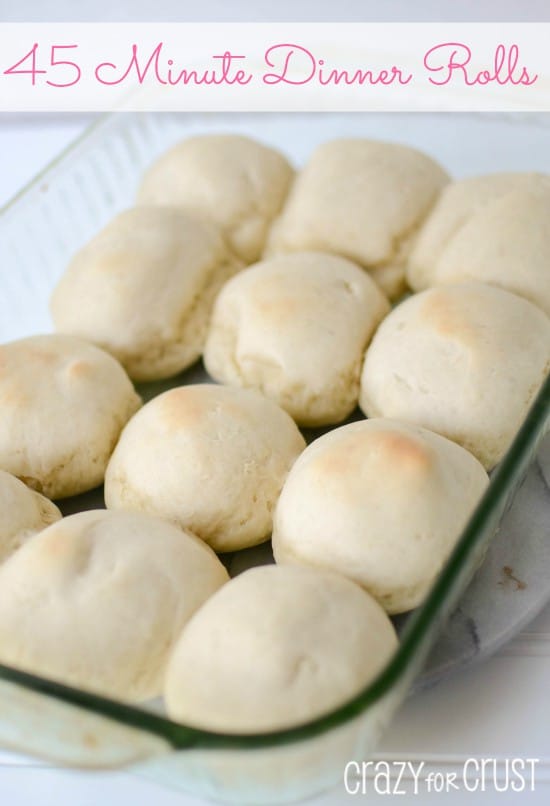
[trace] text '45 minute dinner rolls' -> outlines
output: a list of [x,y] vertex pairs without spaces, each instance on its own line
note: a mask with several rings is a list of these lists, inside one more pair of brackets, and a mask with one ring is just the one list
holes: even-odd
[[289,251],[316,250],[339,254],[365,267],[390,298],[397,298],[405,289],[405,265],[415,235],[449,178],[443,169],[427,155],[408,146],[365,139],[339,139],[322,144],[317,148],[304,168],[298,175],[281,214],[274,224],[268,241],[267,255]]
[[260,257],[271,221],[281,208],[293,178],[293,169],[283,155],[276,150],[244,136],[232,134],[211,134],[190,138],[176,145],[160,157],[146,172],[138,194],[139,204],[169,205],[194,212],[219,225],[233,251],[248,264]]
[[241,265],[228,249],[217,227],[183,211],[160,207],[141,207],[128,210],[117,216],[83,248],[75,256],[53,292],[50,305],[56,330],[88,339],[113,354],[124,366],[132,378],[139,381],[155,380],[175,375],[195,362],[202,352],[213,301],[221,286]]
[[479,283],[434,287],[411,297],[396,307],[381,324],[367,351],[361,377],[360,406],[368,417],[393,417],[424,426],[457,442],[470,451],[490,470],[504,456],[550,368],[550,320],[540,309],[524,299],[501,289]]
[[164,691],[170,717],[200,728],[235,733],[263,732],[293,727],[327,713],[358,694],[384,668],[398,645],[393,626],[381,607],[358,586],[339,575],[308,568],[268,566],[249,570],[227,584],[200,609],[185,627],[169,663]]
[[123,426],[142,403],[123,368],[113,357],[102,350],[79,339],[64,335],[44,335],[26,338],[0,346],[0,468],[20,478],[32,488],[53,499],[75,495],[98,486],[103,482],[106,465]]
[[420,604],[447,558],[488,483],[488,477],[481,464],[468,452],[454,443],[425,429],[391,420],[373,419],[354,423],[334,430],[313,442],[297,460],[286,481],[274,516],[273,549],[276,562],[303,564],[337,571],[356,581],[372,594],[389,613],[404,612]]
[[127,701],[139,701],[160,695],[169,654],[185,623],[200,605],[228,579],[227,573],[215,555],[202,541],[159,519],[135,513],[102,511],[84,512],[65,518],[31,538],[0,567],[0,662],[61,682]]
[[429,286],[475,280],[498,286],[522,296],[536,304],[550,316],[550,176],[538,174],[506,173],[473,177],[448,184],[421,231],[409,260],[407,275],[411,287],[418,291]]
[[179,387],[164,393],[147,404],[127,425],[109,464],[105,481],[105,500],[109,508],[142,511],[158,515],[192,531],[218,551],[228,551],[254,545],[268,539],[272,528],[272,513],[288,471],[306,443],[290,416],[273,402],[254,391],[209,384]]
[[229,281],[218,296],[214,309],[204,355],[205,365],[211,376],[222,382],[257,389],[274,400],[302,426],[317,426],[343,421],[357,405],[360,369],[364,351],[376,327],[390,309],[386,298],[371,278],[356,265],[342,258],[322,253],[306,252],[280,256],[254,265]]
[[62,517],[57,507],[45,497],[30,489],[22,482],[10,474],[0,470],[0,564],[31,536]]

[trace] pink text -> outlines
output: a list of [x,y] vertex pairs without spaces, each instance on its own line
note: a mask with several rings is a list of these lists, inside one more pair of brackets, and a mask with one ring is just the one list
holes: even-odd
[[424,66],[431,74],[438,74],[437,77],[429,76],[428,80],[434,85],[443,86],[457,80],[468,86],[493,84],[532,85],[538,80],[538,74],[531,75],[527,69],[520,64],[519,47],[514,44],[508,47],[502,44],[497,46],[489,69],[478,70],[472,66],[472,51],[466,44],[453,42],[438,44],[431,49],[424,55]]

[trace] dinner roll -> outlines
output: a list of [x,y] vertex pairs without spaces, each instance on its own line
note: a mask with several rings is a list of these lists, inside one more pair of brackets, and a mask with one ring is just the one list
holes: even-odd
[[340,422],[357,406],[360,368],[364,351],[376,327],[389,310],[389,304],[381,291],[365,272],[346,259],[322,253],[305,252],[277,257],[255,265],[236,276],[222,290],[215,305],[204,355],[205,365],[211,376],[220,382],[255,388],[274,400],[301,425],[314,426]]
[[305,446],[304,440],[291,418],[273,402],[253,391],[207,384],[199,384],[175,388],[153,399],[128,423],[108,466],[105,482],[105,500],[109,508],[142,511],[158,515],[192,531],[218,551],[228,551],[257,544],[268,538],[272,528],[272,511],[291,465]]
[[103,481],[105,467],[123,426],[140,405],[141,401],[120,364],[104,351],[81,340],[67,335],[39,335],[0,345],[0,468],[20,478],[29,486],[50,498],[62,498],[80,493],[99,485]]
[[167,709],[172,718],[200,728],[231,733],[252,733],[290,728],[326,714],[359,693],[381,671],[396,649],[397,639],[391,622],[377,603],[356,585],[340,575],[308,568],[265,566],[249,570],[231,581],[197,612],[184,629],[168,665],[165,689]]
[[457,442],[469,450],[489,469],[502,458],[523,420],[550,367],[550,320],[540,309],[520,297],[500,289],[479,283],[435,287],[412,296],[392,311],[379,328],[366,354],[361,380],[360,406],[368,417],[393,417],[424,426]]
[[31,536],[60,518],[61,514],[57,507],[46,498],[30,489],[22,482],[10,474],[0,470],[0,564]]
[[58,681],[125,701],[140,701],[160,694],[169,653],[183,626],[198,607],[228,579],[227,573],[215,555],[202,541],[159,519],[139,514],[100,510],[79,513],[59,521],[31,539],[0,567],[0,662]]
[[196,361],[202,352],[213,301],[223,282],[237,270],[240,265],[230,253],[217,227],[180,210],[158,207],[142,207],[127,210],[116,217],[75,256],[53,292],[50,306],[56,329],[88,339],[111,353],[122,363],[132,378],[139,381],[161,379],[178,373]]
[[294,465],[283,488],[274,516],[273,549],[277,563],[304,564],[337,571],[359,583],[390,613],[405,612],[421,603],[447,558],[488,483],[488,477],[482,466],[472,455],[456,444],[423,428],[392,420],[374,419],[358,422],[333,430],[312,443]]
[[340,139],[325,143],[317,148],[296,181],[279,219],[275,222],[268,244],[268,253],[313,249],[340,254],[367,268],[390,298],[397,298],[404,290],[405,265],[416,231],[435,202],[448,177],[444,170],[428,156],[407,146],[364,139]]
[[463,180],[447,186],[421,232],[411,256],[407,274],[410,285],[417,290],[436,284],[476,280],[496,285],[524,297],[539,306],[550,316],[550,177],[534,174],[497,174]]
[[284,156],[274,149],[245,136],[224,134],[210,134],[190,138],[178,144],[162,155],[146,172],[138,194],[138,202],[142,204],[171,205],[195,212],[219,225],[235,253],[248,263],[258,259],[261,254],[270,222],[280,210],[293,177],[293,170]]

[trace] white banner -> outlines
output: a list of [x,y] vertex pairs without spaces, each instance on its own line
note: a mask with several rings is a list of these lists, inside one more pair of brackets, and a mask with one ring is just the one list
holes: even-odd
[[550,23],[86,23],[17,23],[0,25],[0,111],[92,111],[111,110],[238,111],[550,111]]

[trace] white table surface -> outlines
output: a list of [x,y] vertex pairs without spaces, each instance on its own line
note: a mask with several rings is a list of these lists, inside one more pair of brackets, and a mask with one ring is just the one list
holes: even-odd
[[[426,762],[440,767],[461,769],[463,762],[470,757],[533,757],[542,759],[537,768],[535,792],[495,794],[492,789],[482,794],[452,792],[446,796],[445,803],[550,803],[550,606],[519,636],[489,661],[449,678],[438,686],[407,701],[397,716],[379,748],[378,757]],[[130,773],[86,774],[59,770],[31,759],[0,751],[0,804],[14,806],[95,806],[100,803],[139,806],[192,806],[204,802],[157,786]],[[86,116],[26,116],[0,115],[0,152],[3,156],[0,178],[0,205],[9,198],[88,123]],[[347,795],[342,787],[309,803],[313,806],[330,806],[362,799]],[[401,802],[421,804],[436,797],[423,793],[416,796],[394,796]]]

